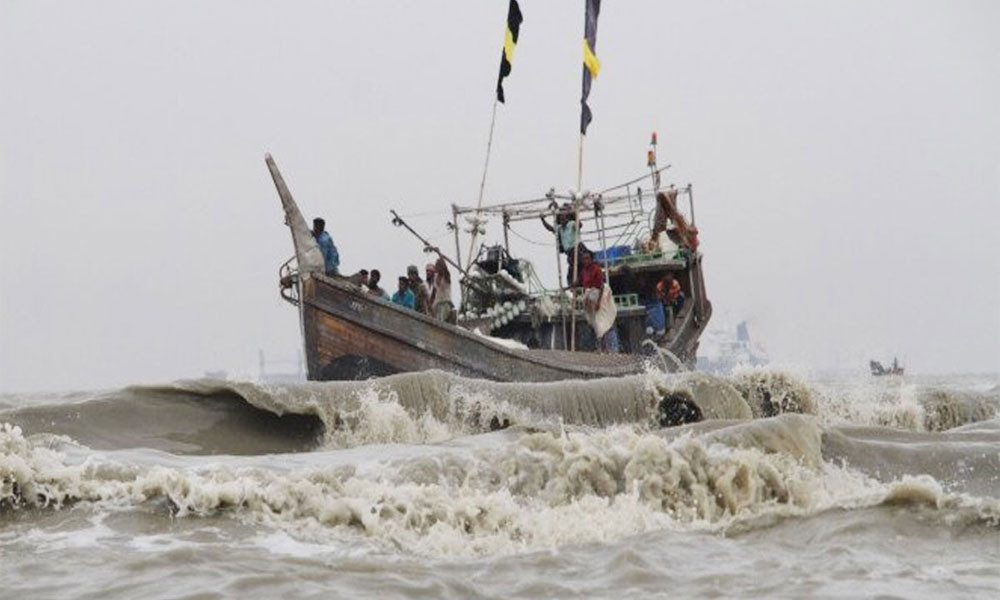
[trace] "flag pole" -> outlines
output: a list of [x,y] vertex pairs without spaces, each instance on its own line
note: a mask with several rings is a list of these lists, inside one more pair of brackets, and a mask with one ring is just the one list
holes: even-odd
[[485,160],[477,202],[476,222],[474,223],[470,238],[470,242],[466,269],[470,268],[474,258],[473,251],[479,227],[478,218],[479,214],[478,210],[481,206],[483,201],[485,184],[487,176],[493,138],[498,105],[499,101],[494,99]]
[[479,191],[476,210],[470,238],[467,269],[471,266],[475,258],[473,252],[480,225],[479,217],[484,195],[485,184],[487,176],[497,113],[497,104],[505,102],[503,86],[503,81],[511,72],[514,49],[518,40],[520,27],[523,17],[517,0],[510,0],[508,9],[503,48],[501,54],[500,68],[497,83],[496,94],[493,105],[484,166]]

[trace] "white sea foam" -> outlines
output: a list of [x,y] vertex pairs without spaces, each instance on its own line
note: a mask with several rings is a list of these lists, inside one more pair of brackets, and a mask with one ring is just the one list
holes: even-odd
[[806,517],[834,507],[853,508],[890,503],[972,513],[981,519],[998,519],[997,500],[945,493],[931,478],[906,478],[883,484],[858,472],[822,461],[819,424],[810,417],[789,415],[672,438],[620,425],[602,430],[516,434],[510,443],[487,451],[435,453],[384,461],[380,468],[320,467],[287,470],[219,465],[188,468],[124,464],[95,458],[78,465],[67,464],[60,452],[34,442],[12,427],[0,430],[3,511],[20,506],[60,507],[79,502],[121,508],[166,499],[174,516],[185,518],[221,514],[277,528],[308,544],[354,537],[420,554],[461,555],[506,554],[594,542],[603,542],[653,530],[741,531],[764,518]]

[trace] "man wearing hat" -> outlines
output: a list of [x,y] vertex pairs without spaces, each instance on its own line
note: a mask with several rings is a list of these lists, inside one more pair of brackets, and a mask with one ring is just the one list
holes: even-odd
[[422,314],[431,315],[429,295],[427,288],[420,279],[418,269],[416,265],[410,265],[407,269],[407,277],[409,284],[409,288],[413,293],[415,297],[415,304],[414,309]]

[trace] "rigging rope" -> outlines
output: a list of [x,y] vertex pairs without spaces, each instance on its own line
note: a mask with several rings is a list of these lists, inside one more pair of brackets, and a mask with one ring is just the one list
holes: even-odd
[[522,235],[512,228],[509,228],[509,232],[525,242],[538,246],[549,247],[553,246],[553,242],[541,242],[526,237]]

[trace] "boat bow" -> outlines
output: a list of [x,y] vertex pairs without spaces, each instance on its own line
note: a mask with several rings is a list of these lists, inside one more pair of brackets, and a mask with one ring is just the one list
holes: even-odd
[[302,276],[313,273],[324,273],[325,264],[322,253],[307,223],[292,196],[275,162],[270,154],[266,154],[265,160],[281,200],[285,216],[285,222],[291,231],[298,271]]

